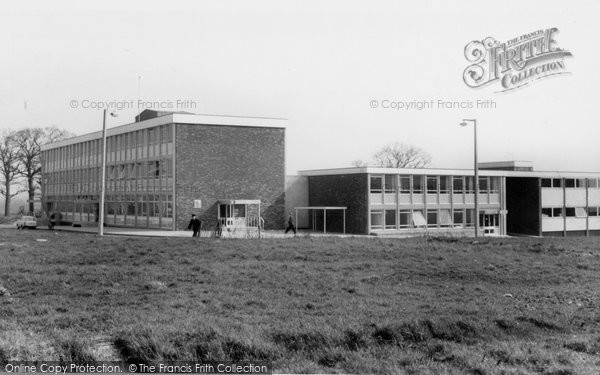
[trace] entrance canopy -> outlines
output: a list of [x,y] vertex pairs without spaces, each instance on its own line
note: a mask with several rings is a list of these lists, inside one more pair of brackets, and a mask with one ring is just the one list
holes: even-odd
[[326,215],[328,210],[332,211],[337,210],[337,211],[341,210],[343,215],[343,232],[345,235],[345,222],[346,212],[347,206],[307,206],[305,207],[294,207],[295,213],[295,221],[297,225],[298,221],[298,210],[306,210],[310,212],[312,209],[313,215],[313,230],[315,230],[315,223],[316,221],[314,216],[316,211],[323,211],[323,233],[326,233],[327,223]]

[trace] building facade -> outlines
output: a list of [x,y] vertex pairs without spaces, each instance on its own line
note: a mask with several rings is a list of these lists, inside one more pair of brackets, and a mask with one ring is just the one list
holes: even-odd
[[[478,216],[475,212],[475,184],[472,170],[426,169],[400,169],[364,167],[322,170],[300,171],[301,176],[308,180],[308,206],[347,206],[345,222],[346,232],[360,234],[415,234],[448,232],[469,234],[474,232],[475,220],[479,220],[480,235],[533,235],[537,236],[600,235],[600,173],[538,172],[519,164],[502,162],[481,164],[479,173]],[[327,229],[331,231],[341,231],[343,218],[337,212],[330,212],[326,218]],[[324,219],[317,216],[311,226],[320,226]]]
[[[285,158],[285,119],[217,116],[159,112],[146,110],[139,117],[142,121],[107,129],[107,149],[105,211],[106,225],[141,228],[186,229],[191,214],[198,215],[206,227],[229,218],[251,221],[266,228],[282,228],[284,212]],[[45,214],[59,213],[63,221],[94,226],[98,219],[101,186],[102,132],[96,132],[42,146],[42,198]]]

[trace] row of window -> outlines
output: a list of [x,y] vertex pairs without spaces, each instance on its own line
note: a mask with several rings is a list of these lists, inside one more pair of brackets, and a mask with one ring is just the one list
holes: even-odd
[[591,217],[600,216],[600,207],[587,207],[589,208],[581,207],[568,207],[564,208],[560,207],[553,208],[542,208],[542,217],[585,217],[589,216]]
[[[114,162],[148,158],[164,155],[172,155],[173,148],[172,125],[164,125],[158,127],[150,128],[118,135],[107,137],[107,162]],[[48,150],[43,152],[43,163],[45,171],[53,171],[70,169],[78,167],[101,164],[102,140],[97,139]]]
[[557,178],[541,178],[541,186],[545,188],[563,188],[561,187],[569,188],[585,188],[586,186],[589,188],[600,188],[600,179],[575,179],[569,178],[565,179]]
[[375,210],[371,211],[371,229],[417,228],[460,227],[469,227],[474,226],[475,213],[475,209],[456,209],[452,210],[446,209],[434,210]]
[[[133,163],[113,165],[107,166],[106,175],[106,189],[109,191],[113,190],[120,191],[133,191],[154,190],[158,188],[162,190],[170,188],[172,184],[173,170],[172,160],[155,160],[141,163]],[[71,193],[100,192],[101,182],[100,166],[92,168],[78,169],[56,172],[45,173],[43,182],[45,187],[46,194]]]
[[[473,194],[475,189],[473,176],[443,176],[403,175],[378,175],[370,177],[370,193],[397,193],[399,184],[399,191],[403,194],[420,194],[425,191],[429,194],[447,194],[452,193],[456,194],[469,193]],[[500,177],[489,177],[479,177],[479,193],[499,193]]]

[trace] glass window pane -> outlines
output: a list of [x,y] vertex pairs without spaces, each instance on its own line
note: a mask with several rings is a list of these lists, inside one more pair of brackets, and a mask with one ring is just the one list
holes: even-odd
[[550,179],[545,178],[541,179],[541,186],[544,187],[548,188],[552,187],[552,180]]
[[400,176],[400,183],[401,193],[410,193],[410,176]]
[[423,215],[423,211],[419,210],[415,210],[417,211],[413,211],[413,213],[412,217],[414,226],[418,227],[421,226],[426,226],[426,224],[427,224],[424,216]]
[[542,208],[542,217],[552,217],[552,209],[550,208]]
[[436,210],[428,210],[427,213],[427,226],[430,227],[436,227],[438,222],[438,214]]
[[440,176],[440,193],[445,194],[449,193],[450,190],[451,178],[450,176]]
[[406,210],[401,210],[399,214],[399,226],[402,228],[406,228],[410,227],[411,219],[411,215],[410,211]]
[[383,229],[383,212],[381,211],[372,211],[371,214],[371,228],[374,229]]
[[453,223],[452,218],[450,214],[450,210],[443,209],[441,210],[440,211],[440,224],[443,226],[451,226]]
[[488,178],[486,177],[480,177],[479,180],[479,192],[482,193],[487,193],[489,189],[488,182]]
[[423,176],[421,176],[413,175],[413,193],[422,193],[423,187]]
[[370,178],[371,188],[371,192],[374,193],[380,193],[382,190],[382,177],[378,176],[373,176]]
[[385,210],[385,228],[388,229],[395,229],[396,227],[396,210]]
[[438,185],[438,176],[427,176],[427,192],[430,193],[437,193]]
[[464,215],[462,210],[454,210],[453,215],[453,219],[455,226],[463,226],[463,217]]
[[463,191],[463,187],[464,183],[463,178],[462,176],[457,176],[453,177],[453,187],[454,193],[462,193]]
[[396,175],[385,175],[385,192],[388,193],[395,193],[396,189]]
[[472,176],[466,176],[465,179],[465,189],[466,193],[473,194],[475,189],[474,186],[474,177]]

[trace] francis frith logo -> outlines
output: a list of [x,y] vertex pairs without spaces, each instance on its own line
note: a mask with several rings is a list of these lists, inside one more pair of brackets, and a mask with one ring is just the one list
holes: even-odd
[[511,90],[522,87],[542,78],[569,73],[566,69],[564,59],[571,56],[571,52],[558,47],[555,37],[558,32],[556,27],[543,30],[538,30],[512,39],[502,43],[491,37],[486,38],[481,41],[473,41],[466,45],[464,52],[466,58],[471,64],[464,70],[463,79],[466,85],[473,88],[478,88],[498,81],[501,87],[499,92]]

